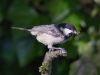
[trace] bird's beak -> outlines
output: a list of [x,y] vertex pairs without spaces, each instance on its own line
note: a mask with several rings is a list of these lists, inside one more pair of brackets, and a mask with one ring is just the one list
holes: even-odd
[[73,33],[77,35],[78,34],[81,32],[74,31]]

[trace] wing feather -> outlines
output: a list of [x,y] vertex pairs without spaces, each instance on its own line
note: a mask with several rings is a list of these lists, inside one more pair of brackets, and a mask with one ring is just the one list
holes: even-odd
[[62,33],[53,25],[55,24],[50,24],[52,25],[47,25],[35,26],[32,30],[36,31],[40,33],[47,33],[47,34],[55,36],[55,37],[62,36]]

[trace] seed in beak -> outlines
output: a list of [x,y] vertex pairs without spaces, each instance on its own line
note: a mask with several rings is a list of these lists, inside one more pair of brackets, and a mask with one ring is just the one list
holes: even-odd
[[75,34],[79,34],[81,32],[74,31],[73,33]]

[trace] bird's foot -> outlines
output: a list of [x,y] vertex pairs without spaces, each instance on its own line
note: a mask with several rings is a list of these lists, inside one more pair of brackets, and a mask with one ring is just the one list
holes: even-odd
[[60,48],[53,47],[51,48],[49,48],[49,52],[57,50],[61,51],[60,52],[60,57],[62,54],[63,53],[67,53],[65,50],[65,49],[58,47]]
[[63,48],[59,48],[53,47],[48,49],[50,50],[48,51],[60,50]]

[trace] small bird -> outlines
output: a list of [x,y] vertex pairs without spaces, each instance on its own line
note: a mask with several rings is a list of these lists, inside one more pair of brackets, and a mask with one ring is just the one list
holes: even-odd
[[36,39],[41,43],[47,46],[50,52],[52,50],[56,50],[59,49],[57,50],[61,49],[62,51],[62,48],[54,47],[53,46],[53,45],[58,44],[64,43],[65,41],[73,35],[75,34],[79,34],[79,32],[77,32],[75,27],[71,24],[66,23],[62,23],[60,24],[56,24],[44,25],[36,26],[29,28],[25,28],[11,27],[14,29],[24,30],[29,31],[32,35],[36,36]]

